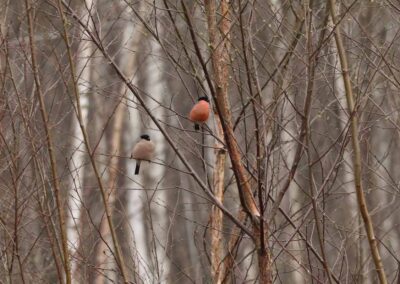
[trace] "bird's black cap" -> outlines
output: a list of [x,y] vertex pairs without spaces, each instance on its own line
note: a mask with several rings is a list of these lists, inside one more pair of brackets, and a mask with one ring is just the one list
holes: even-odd
[[150,141],[150,136],[146,134],[144,134],[139,137],[142,139],[146,139],[144,140]]
[[203,96],[199,98],[198,101],[202,101],[203,100],[207,102],[209,102],[209,100],[207,96]]

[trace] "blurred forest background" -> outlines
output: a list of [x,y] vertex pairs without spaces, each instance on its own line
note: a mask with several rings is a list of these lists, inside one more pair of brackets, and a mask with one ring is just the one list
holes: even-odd
[[[400,71],[400,2],[395,0],[265,0],[34,0],[0,0],[0,283],[368,283],[400,283],[400,195]],[[140,175],[133,175],[135,162],[129,157],[132,147],[143,133],[148,133],[156,145],[156,158],[151,163],[143,162]],[[200,131],[196,133],[187,116],[196,99],[205,95],[211,99],[212,116]]]

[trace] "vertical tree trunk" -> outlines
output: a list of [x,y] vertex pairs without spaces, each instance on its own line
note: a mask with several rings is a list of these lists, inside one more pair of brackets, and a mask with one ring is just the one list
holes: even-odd
[[[222,274],[221,273],[222,266],[221,259],[223,243],[222,234],[223,215],[221,210],[215,206],[212,206],[211,219],[210,226],[211,224],[211,271],[212,275],[213,283],[221,283],[222,279],[221,278]],[[224,181],[225,171],[225,165],[226,155],[222,144],[218,141],[224,141],[223,140],[223,132],[221,124],[220,119],[217,113],[215,115],[215,121],[216,129],[215,133],[219,140],[217,140],[214,147],[215,147],[215,160],[213,178],[213,192],[217,199],[222,203],[223,201]]]
[[349,69],[346,52],[344,48],[342,37],[340,31],[340,25],[336,17],[336,8],[334,0],[329,1],[331,15],[333,23],[337,26],[334,32],[335,40],[341,65],[344,84],[346,93],[346,97],[350,118],[352,146],[354,151],[353,155],[354,177],[356,194],[361,215],[362,216],[368,239],[372,256],[379,279],[381,284],[386,284],[387,282],[386,276],[378,248],[371,217],[368,210],[362,184],[361,159],[358,124],[358,120],[350,77],[349,73]]
[[229,1],[223,0],[220,3],[220,10],[221,18],[219,28],[217,25],[217,15],[216,4],[214,0],[205,1],[212,63],[215,78],[215,98],[216,107],[223,120],[221,124],[235,175],[237,181],[243,209],[250,215],[253,223],[253,231],[256,242],[256,248],[258,252],[258,264],[260,279],[260,283],[272,283],[271,260],[268,247],[267,232],[262,216],[260,218],[260,213],[255,202],[245,170],[241,162],[241,156],[237,142],[233,131],[231,115],[228,96],[228,80],[229,44],[229,33],[231,26],[229,15]]

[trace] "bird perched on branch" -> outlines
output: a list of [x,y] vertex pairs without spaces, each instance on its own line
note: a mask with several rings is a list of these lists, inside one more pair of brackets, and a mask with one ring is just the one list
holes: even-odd
[[190,112],[189,117],[190,120],[196,124],[194,124],[195,130],[199,130],[200,129],[199,124],[207,121],[209,117],[210,111],[209,101],[208,97],[204,96],[198,99],[198,101],[193,107]]
[[140,136],[141,140],[135,144],[132,151],[131,158],[136,159],[135,175],[139,174],[140,166],[142,160],[151,161],[152,158],[153,160],[155,150],[155,146],[153,142],[150,139],[149,135],[145,134],[144,134]]

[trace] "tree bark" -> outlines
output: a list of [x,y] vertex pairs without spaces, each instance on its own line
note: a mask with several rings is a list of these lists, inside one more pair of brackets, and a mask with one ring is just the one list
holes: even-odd
[[[228,91],[227,80],[229,76],[228,72],[229,52],[229,33],[231,26],[231,22],[229,18],[229,1],[223,0],[220,3],[220,10],[221,18],[219,28],[217,25],[217,16],[216,4],[214,0],[207,0],[205,3],[207,18],[212,64],[215,77],[215,102],[218,113],[223,119],[221,127],[223,129],[226,143],[234,172],[238,184],[239,194],[244,211],[250,215],[253,225],[253,230],[256,248],[258,252],[260,283],[272,283],[271,260],[268,245],[266,229],[267,226],[263,226],[263,219],[256,204],[250,185],[249,178],[246,174],[244,167],[241,163],[242,159],[238,144],[235,137],[233,129],[232,118],[228,96]],[[216,31],[220,30],[220,34]]]
[[[221,283],[221,273],[222,265],[221,260],[222,250],[223,242],[222,244],[223,215],[221,210],[217,206],[212,206],[211,219],[211,271],[213,283]],[[222,203],[223,201],[224,184],[226,155],[222,143],[218,142],[223,140],[223,133],[222,128],[218,114],[215,114],[216,130],[216,134],[219,139],[215,144],[215,159],[213,178],[213,192],[218,200]]]

